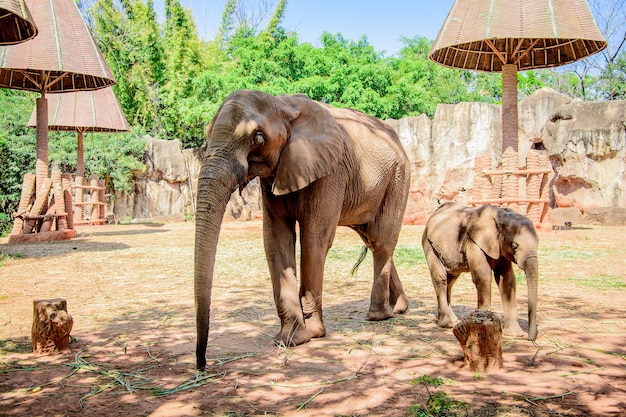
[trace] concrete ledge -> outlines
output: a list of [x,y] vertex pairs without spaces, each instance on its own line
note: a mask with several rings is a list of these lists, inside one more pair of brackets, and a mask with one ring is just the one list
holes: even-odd
[[58,231],[53,231],[29,234],[10,235],[8,238],[8,244],[19,244],[42,243],[73,239],[76,235],[76,229],[65,229]]

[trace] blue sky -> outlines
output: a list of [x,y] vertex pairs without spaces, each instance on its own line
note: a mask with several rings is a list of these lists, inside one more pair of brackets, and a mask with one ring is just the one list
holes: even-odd
[[[286,11],[282,24],[287,30],[297,32],[300,42],[308,42],[319,47],[319,38],[322,32],[340,33],[347,39],[355,41],[366,35],[369,43],[379,52],[385,51],[388,56],[397,53],[402,47],[401,37],[424,36],[434,41],[454,1],[453,0],[288,0]],[[225,0],[180,0],[182,5],[191,9],[200,37],[206,39],[213,39],[219,27],[224,7]],[[155,7],[161,14],[163,9],[163,0],[155,0]],[[254,3],[247,0],[249,5]]]

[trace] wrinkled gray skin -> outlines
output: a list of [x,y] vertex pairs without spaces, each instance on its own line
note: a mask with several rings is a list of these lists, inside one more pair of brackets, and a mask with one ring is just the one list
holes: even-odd
[[[244,90],[232,93],[224,102],[207,128],[207,144],[198,184],[195,247],[195,296],[197,319],[197,368],[204,369],[209,327],[211,295],[216,248],[223,215],[232,191],[243,188],[253,177],[259,177],[262,186],[264,243],[277,311],[282,326],[275,339],[293,347],[326,334],[322,316],[322,288],[325,259],[333,241],[337,225],[347,226],[355,230],[374,255],[374,275],[370,306],[366,318],[370,320],[383,320],[405,311],[409,305],[392,259],[406,205],[410,176],[409,161],[394,131],[379,120],[352,109],[337,109],[310,99],[304,95],[272,96],[261,92]],[[296,223],[300,232],[300,288],[296,280]]]
[[470,208],[454,203],[444,203],[429,218],[422,237],[422,244],[438,301],[438,324],[442,327],[452,327],[458,319],[451,308],[451,294],[453,285],[462,272],[470,272],[478,293],[478,309],[491,310],[491,280],[492,272],[500,292],[504,310],[504,326],[503,333],[508,336],[521,337],[525,335],[517,320],[516,285],[512,262],[516,263],[527,275],[528,301],[529,340],[535,340],[537,336],[537,323],[536,319],[538,276],[537,248],[538,240],[534,225],[528,218],[509,210],[487,205],[476,208]]

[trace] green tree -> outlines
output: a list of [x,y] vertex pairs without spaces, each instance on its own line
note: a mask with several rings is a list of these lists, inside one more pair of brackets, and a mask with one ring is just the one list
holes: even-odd
[[4,109],[0,114],[0,168],[0,217],[0,235],[6,234],[12,225],[12,215],[17,209],[19,202],[24,174],[29,172],[34,173],[35,169],[36,149],[36,139],[35,130],[27,127],[29,117],[35,105],[36,94],[12,90],[0,89],[0,108]]
[[201,50],[202,44],[197,35],[196,29],[190,11],[182,7],[178,0],[165,0],[165,23],[163,39],[163,43],[165,50],[165,62],[166,74],[162,90],[163,110],[162,108],[163,121],[167,138],[180,139],[185,145],[189,144],[196,145],[198,138],[202,138],[203,125],[187,125],[195,119],[188,114],[189,109],[188,101],[194,102],[192,82],[201,72],[202,59]]
[[161,110],[163,106],[162,102],[161,91],[165,76],[164,52],[158,23],[152,0],[145,2],[138,0],[122,0],[118,2],[107,0],[96,0],[89,10],[99,46],[117,81],[113,88],[130,123],[139,127],[147,132],[158,135],[162,132]]

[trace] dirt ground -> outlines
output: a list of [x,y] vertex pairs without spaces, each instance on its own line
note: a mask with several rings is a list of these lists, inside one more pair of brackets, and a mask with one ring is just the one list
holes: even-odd
[[[404,226],[395,260],[412,307],[406,314],[378,323],[364,321],[371,285],[371,254],[353,278],[349,274],[362,246],[355,232],[340,227],[325,268],[324,309],[327,337],[290,349],[274,345],[272,338],[279,328],[263,251],[260,221],[224,223],[222,230],[216,270],[206,375],[194,371],[195,325],[193,297],[193,223],[81,227],[76,238],[65,242],[13,246],[0,239],[0,416],[233,416],[256,415],[305,416],[419,416],[414,406],[425,405],[431,393],[445,393],[445,398],[465,402],[469,408],[442,415],[501,416],[614,416],[626,415],[626,227],[582,226],[540,233],[539,337],[536,342],[507,339],[504,344],[504,369],[490,374],[475,374],[463,368],[462,352],[451,330],[437,327],[434,295],[420,244],[422,226]],[[70,349],[53,356],[32,355],[30,343],[33,299],[64,297],[74,321]],[[467,273],[455,287],[453,305],[460,318],[475,308],[476,294]],[[519,272],[519,318],[523,328],[527,328],[525,279]],[[443,380],[445,386],[427,388],[414,381],[425,375]],[[502,312],[499,295],[493,288],[493,311]]]

